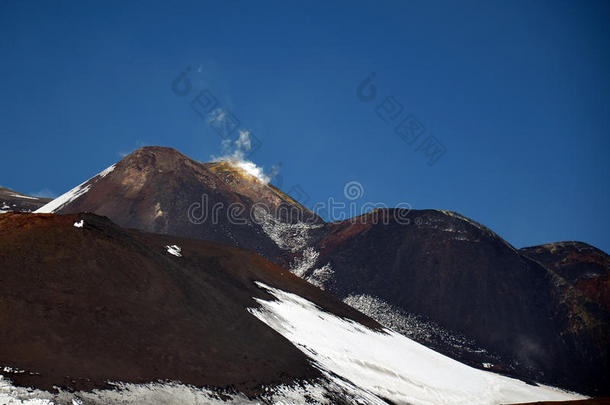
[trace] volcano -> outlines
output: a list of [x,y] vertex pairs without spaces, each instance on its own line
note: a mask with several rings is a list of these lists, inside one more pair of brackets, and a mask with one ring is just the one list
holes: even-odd
[[[158,147],[146,147],[137,150],[109,168],[38,210],[39,213],[67,213],[90,212],[109,217],[120,226],[157,233],[176,235],[224,243],[254,251],[268,258],[277,257],[282,251],[268,235],[270,229],[262,227],[267,224],[294,224],[299,222],[322,223],[322,219],[272,185],[266,184],[252,174],[236,165],[225,162],[201,163],[187,157],[174,149]],[[257,220],[256,206],[266,208],[258,214],[265,216],[266,220]]]
[[89,212],[108,217],[122,227],[163,234],[218,242],[253,251],[323,289],[387,327],[446,355],[476,367],[595,395],[610,395],[610,341],[607,290],[608,262],[604,252],[540,247],[518,250],[482,224],[453,212],[437,210],[379,210],[350,220],[328,223],[286,194],[231,162],[200,163],[170,148],[146,147],[136,151],[119,162],[36,211],[63,214]]

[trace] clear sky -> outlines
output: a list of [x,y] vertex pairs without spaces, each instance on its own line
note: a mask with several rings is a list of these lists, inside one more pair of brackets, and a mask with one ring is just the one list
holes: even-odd
[[[333,197],[342,200],[345,182],[358,181],[365,190],[360,202],[407,203],[414,208],[436,208],[456,211],[487,225],[517,247],[563,240],[582,240],[610,252],[610,159],[610,3],[606,1],[301,2],[283,1],[152,2],[120,1],[0,1],[0,185],[25,193],[60,194],[143,145],[169,145],[202,162],[221,153],[221,137],[188,103],[205,88],[262,144],[250,159],[267,170],[279,163],[281,176],[274,180],[286,191],[303,189],[307,205]],[[394,131],[404,118],[412,115],[418,122],[409,131],[410,140],[426,128],[411,146]],[[172,81],[188,67],[192,91],[181,97],[172,91]],[[374,71],[375,98],[358,97],[357,86]],[[430,138],[438,141],[447,152],[429,166]]]

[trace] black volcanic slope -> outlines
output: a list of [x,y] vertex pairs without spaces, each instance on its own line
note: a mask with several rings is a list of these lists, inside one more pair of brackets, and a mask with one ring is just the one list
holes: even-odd
[[[309,278],[316,269],[328,265],[332,272],[319,283],[326,290],[343,299],[351,295],[370,295],[412,314],[418,314],[448,329],[472,338],[484,348],[498,354],[507,362],[500,369],[511,374],[598,395],[610,393],[610,374],[609,357],[610,341],[608,312],[602,311],[562,277],[521,254],[489,229],[460,215],[446,211],[426,210],[398,213],[394,210],[380,210],[369,215],[325,226],[316,230],[312,243],[319,255],[315,264],[302,277]],[[448,352],[452,356],[471,363],[467,353]],[[395,221],[396,217],[411,219],[408,225]],[[442,352],[447,352],[447,348],[433,347]]]
[[49,198],[33,197],[22,194],[9,189],[0,187],[0,211],[17,211],[30,212],[37,209],[51,201]]
[[[263,383],[271,385],[295,380],[317,378],[319,374],[300,351],[281,336],[249,313],[245,308],[258,306],[252,297],[272,299],[253,283],[257,281],[295,293],[317,304],[323,309],[375,328],[378,324],[329,295],[255,254],[219,244],[124,230],[105,218],[90,214],[65,215],[0,213],[0,358],[2,365],[38,373],[34,376],[27,373],[7,375],[17,384],[47,389],[57,386],[80,389],[105,386],[106,381],[141,382],[176,380],[197,386],[231,387],[254,395]],[[170,255],[164,246],[175,244],[182,248],[182,258]],[[79,220],[85,221],[82,229],[72,225]]]

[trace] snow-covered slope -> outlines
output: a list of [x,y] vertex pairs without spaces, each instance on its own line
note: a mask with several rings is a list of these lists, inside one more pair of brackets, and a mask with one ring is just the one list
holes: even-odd
[[111,166],[90,179],[72,189],[36,210],[35,213],[53,213],[57,211],[67,204],[84,194],[90,189],[93,184],[113,171],[116,165],[111,165]]
[[[528,381],[534,381],[596,396],[609,396],[610,325],[604,311],[589,304],[588,300],[603,302],[604,279],[587,280],[581,291],[560,279],[561,275],[522,254],[485,226],[453,212],[434,210],[378,209],[362,216],[327,224],[310,232],[310,242],[300,251],[286,255],[292,265],[286,266],[297,275],[330,293],[389,328],[456,360],[486,371],[493,371]],[[576,261],[575,274],[587,274],[587,266]]]
[[128,404],[249,404],[325,404],[346,403],[364,405],[383,405],[388,403],[422,405],[465,404],[505,404],[547,400],[573,400],[585,397],[547,386],[536,386],[517,380],[469,367],[431,350],[399,334],[387,329],[382,332],[374,331],[360,324],[324,311],[313,303],[295,294],[283,291],[258,282],[258,286],[274,296],[275,300],[254,299],[261,305],[257,308],[248,308],[249,312],[289,340],[312,360],[324,377],[311,381],[267,387],[255,399],[239,393],[209,388],[198,388],[176,382],[161,382],[142,384],[110,382],[114,389],[96,389],[89,391],[70,391],[59,388],[57,393],[14,386],[0,375],[0,403],[37,405]]
[[544,400],[566,400],[583,398],[578,395],[546,386],[533,386],[521,381],[472,368],[433,351],[391,330],[380,333],[320,310],[317,306],[299,296],[258,283],[259,287],[264,288],[277,299],[272,301],[256,300],[262,307],[249,309],[251,313],[288,339],[313,360],[320,368],[378,396],[402,404],[493,404],[526,402]]
[[14,386],[0,375],[0,404],[5,405],[113,405],[237,405],[258,405],[267,404],[282,405],[315,404],[333,405],[337,403],[346,403],[360,405],[385,405],[386,402],[343,381],[333,382],[326,380],[317,383],[303,382],[298,384],[267,387],[265,393],[255,398],[248,398],[245,394],[209,388],[198,388],[176,382],[139,384],[109,383],[114,389],[97,389],[90,391],[70,391],[57,388],[58,393],[52,393],[47,391]]

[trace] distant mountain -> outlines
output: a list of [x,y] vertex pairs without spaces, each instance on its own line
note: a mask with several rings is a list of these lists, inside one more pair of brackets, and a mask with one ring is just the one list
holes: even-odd
[[[503,372],[587,392],[607,395],[610,384],[610,319],[607,312],[591,305],[579,290],[566,281],[567,272],[576,270],[551,271],[514,248],[496,234],[484,226],[453,212],[434,210],[411,211],[379,210],[367,215],[328,225],[311,233],[310,246],[295,263],[308,262],[307,266],[299,268],[298,274],[384,324],[435,349],[473,365],[479,364]],[[600,259],[606,254],[589,250],[588,259],[596,264],[596,272],[608,275],[608,262]],[[607,286],[598,289],[607,292]]]
[[[474,366],[592,394],[610,394],[610,325],[607,308],[594,303],[586,291],[594,291],[599,302],[606,302],[608,289],[602,278],[595,278],[596,287],[585,277],[576,282],[527,250],[519,251],[483,225],[452,212],[433,210],[414,211],[382,210],[347,221],[327,223],[278,189],[261,181],[244,167],[227,162],[199,163],[170,148],[146,147],[136,151],[108,169],[43,207],[38,212],[72,213],[89,212],[107,216],[122,226],[146,231],[220,242],[254,251],[329,292],[383,324],[429,347]],[[588,259],[574,262],[575,268],[595,260],[608,273],[608,263],[591,254]]]
[[122,229],[106,218],[91,214],[56,215],[0,213],[0,376],[0,403],[61,404],[192,403],[222,403],[419,404],[471,404],[492,404],[522,401],[575,399],[581,397],[548,387],[536,386],[463,365],[389,330],[321,290],[251,252],[215,243]]
[[520,249],[520,253],[536,261],[551,271],[556,273],[588,299],[607,311],[610,311],[610,256],[604,252],[586,243],[570,241],[554,243]]
[[0,187],[0,213],[12,211],[29,212],[35,211],[37,209],[50,202],[52,199],[48,198],[34,197],[19,193],[9,189]]

